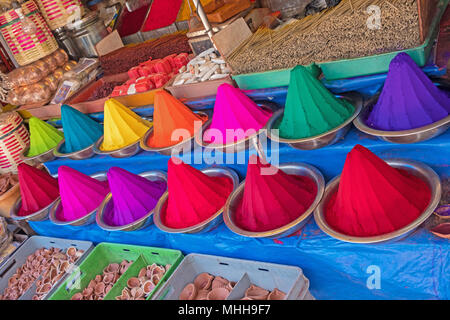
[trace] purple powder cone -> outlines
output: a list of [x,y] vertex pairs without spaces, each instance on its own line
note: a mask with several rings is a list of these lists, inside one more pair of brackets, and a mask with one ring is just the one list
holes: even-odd
[[366,122],[368,126],[379,130],[394,131],[409,130],[425,126],[440,120],[448,116],[450,111],[450,97],[443,91],[439,90],[415,63],[409,55],[405,53],[400,53],[390,62],[389,70],[385,84],[377,103],[373,108]]
[[148,214],[156,205],[159,199],[166,190],[168,185],[163,181],[152,181],[117,167],[112,167],[107,171],[108,180],[112,194],[113,208],[105,213],[104,217],[105,223],[111,226],[122,226],[133,222]]

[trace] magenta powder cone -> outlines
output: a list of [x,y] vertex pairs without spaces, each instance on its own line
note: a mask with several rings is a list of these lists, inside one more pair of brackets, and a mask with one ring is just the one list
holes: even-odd
[[109,187],[107,181],[99,181],[78,171],[66,166],[60,166],[58,170],[58,181],[60,190],[61,202],[61,207],[56,213],[56,218],[61,221],[72,221],[83,217],[98,208],[105,197],[109,192]]
[[112,167],[107,171],[108,181],[111,189],[113,205],[113,210],[105,211],[104,218],[105,223],[111,226],[120,226],[129,224],[143,217],[153,210],[162,194],[167,190],[167,184],[163,181],[151,181],[145,178],[117,167]]
[[408,130],[417,128],[431,124],[448,116],[450,111],[450,97],[443,91],[439,90],[415,63],[409,55],[405,53],[399,53],[391,62],[384,87],[378,101],[371,112],[366,122],[367,125],[378,130],[395,131]]
[[[204,135],[204,140],[209,143],[222,144],[232,143],[243,139],[255,133],[265,126],[272,114],[273,113],[260,107],[239,89],[225,83],[218,87],[211,125]],[[235,136],[227,137],[227,130],[233,130]]]

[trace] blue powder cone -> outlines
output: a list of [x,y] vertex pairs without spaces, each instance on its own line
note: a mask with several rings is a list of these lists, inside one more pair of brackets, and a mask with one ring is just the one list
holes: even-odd
[[62,105],[61,110],[62,122],[65,139],[65,143],[61,150],[64,153],[72,153],[83,149],[95,143],[103,134],[103,126],[92,119],[88,116],[73,108],[67,105]]

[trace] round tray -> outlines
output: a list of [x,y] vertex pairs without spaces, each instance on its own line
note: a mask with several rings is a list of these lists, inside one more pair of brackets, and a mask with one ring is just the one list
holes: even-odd
[[285,163],[278,166],[280,170],[281,170],[288,174],[305,176],[314,180],[317,188],[317,194],[312,204],[303,214],[293,221],[286,225],[276,229],[260,232],[255,232],[244,230],[235,224],[235,213],[238,206],[241,202],[244,193],[245,181],[243,181],[235,191],[229,197],[225,206],[224,213],[224,222],[231,231],[242,236],[258,238],[278,238],[290,235],[301,229],[310,219],[315,209],[320,202],[324,193],[325,185],[324,177],[318,169],[310,165],[302,163]]
[[[61,205],[61,197],[58,197],[53,205],[50,210],[49,217],[50,221],[57,225],[63,225],[80,226],[92,224],[95,220],[96,213],[98,208],[89,213],[84,216],[72,221],[62,221],[57,218],[56,214]],[[106,181],[107,177],[105,172],[99,172],[101,173],[96,173],[89,176],[100,181]]]
[[27,164],[31,166],[36,166],[42,163],[44,163],[48,161],[51,161],[55,159],[54,150],[56,148],[51,148],[51,149],[45,152],[35,156],[31,157],[26,156],[27,153],[29,149],[29,147],[27,147],[21,155],[20,158]]
[[[194,137],[195,135],[177,144],[171,146],[159,148],[155,148],[151,147],[147,144],[148,138],[153,135],[153,127],[140,139],[140,146],[143,150],[152,152],[156,152],[161,154],[171,156],[174,151],[178,151],[180,155],[183,149],[190,148],[187,150],[192,151],[194,147]],[[210,122],[209,120],[202,124],[202,129],[198,132],[202,132],[206,129],[206,124]],[[207,118],[207,114],[203,112],[195,112],[195,113]]]
[[339,126],[331,130],[316,136],[299,139],[287,139],[279,137],[278,135],[274,133],[274,126],[284,114],[284,110],[280,110],[269,120],[268,127],[268,135],[269,139],[282,143],[286,143],[295,149],[306,150],[312,150],[322,148],[335,143],[340,139],[344,137],[350,128],[354,119],[358,116],[362,108],[362,99],[360,95],[355,93],[340,96],[338,97],[348,100],[355,108],[353,115],[350,117],[343,123]]
[[44,208],[32,214],[25,216],[18,216],[17,214],[20,208],[21,208],[22,202],[21,197],[19,197],[16,201],[11,209],[10,213],[10,217],[14,220],[19,221],[38,221],[47,220],[50,212],[51,207],[56,203],[59,198],[55,199],[54,201]]
[[323,232],[334,238],[345,242],[356,243],[362,243],[366,244],[373,243],[391,242],[399,240],[408,236],[428,218],[432,215],[439,203],[441,198],[441,186],[439,177],[431,168],[424,164],[419,162],[409,160],[397,159],[389,159],[385,161],[392,167],[399,169],[403,169],[425,181],[431,189],[431,198],[429,204],[418,218],[407,226],[393,232],[377,236],[369,237],[357,237],[343,234],[333,229],[327,222],[325,218],[325,208],[332,195],[336,192],[340,181],[340,175],[336,177],[327,184],[323,198],[314,213],[314,217],[317,224]]
[[[103,140],[104,136],[101,136],[96,142],[93,146],[93,149],[94,153],[102,155],[109,155],[112,157],[118,158],[122,158],[131,157],[138,153],[141,150],[140,145],[140,139],[135,142],[127,146],[118,149],[107,151],[100,150],[100,147],[103,142]],[[147,130],[150,131],[151,129]]]
[[392,143],[403,144],[409,144],[429,140],[443,134],[450,126],[450,115],[440,120],[429,125],[409,130],[395,131],[387,131],[374,129],[366,125],[366,121],[369,114],[378,97],[374,97],[367,102],[363,110],[357,118],[353,122],[356,128],[362,132],[372,136],[378,137],[381,140]]
[[59,150],[65,145],[65,139],[64,139],[59,142],[59,143],[55,148],[52,153],[57,157],[67,157],[73,160],[80,160],[87,159],[93,156],[94,154],[94,149],[93,151],[94,143],[89,146],[83,149],[74,152],[68,153],[64,153]]
[[[261,108],[274,112],[273,114],[266,124],[259,131],[254,134],[236,142],[226,144],[222,144],[208,143],[203,141],[203,137],[204,133],[208,130],[212,122],[212,119],[208,120],[204,125],[203,129],[195,134],[195,142],[202,147],[206,149],[213,149],[220,152],[225,153],[236,153],[247,150],[252,146],[259,150],[259,147],[256,142],[268,135],[267,132],[268,125],[276,113],[274,109],[270,105],[260,104]],[[260,152],[260,150],[257,151]]]
[[[168,193],[166,191],[160,199],[157,204],[154,211],[154,222],[157,227],[161,230],[170,233],[201,233],[208,232],[219,224],[222,220],[222,213],[225,207],[225,206],[220,209],[208,219],[196,225],[185,228],[179,229],[171,228],[164,225],[161,218],[162,212],[166,208],[166,204],[168,199]],[[229,168],[223,167],[211,167],[201,170],[201,171],[209,176],[224,177],[230,178],[233,183],[233,190],[238,186],[239,182],[239,178],[235,171]]]
[[[151,217],[155,209],[152,210],[145,215],[141,218],[129,224],[121,226],[111,226],[107,224],[104,220],[104,215],[106,211],[111,209],[112,201],[112,194],[109,192],[99,207],[97,211],[96,218],[96,222],[98,226],[104,230],[109,231],[131,231],[140,229],[152,224],[153,223]],[[141,173],[138,175],[152,181],[159,180],[165,181],[167,184],[167,177],[165,172],[155,170]]]

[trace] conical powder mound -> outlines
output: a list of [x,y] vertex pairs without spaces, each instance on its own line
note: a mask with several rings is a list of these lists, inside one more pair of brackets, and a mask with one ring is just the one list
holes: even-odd
[[61,198],[61,205],[56,213],[56,218],[61,221],[73,221],[81,218],[98,208],[105,197],[109,192],[108,181],[100,181],[71,168],[66,166],[60,166],[58,169],[58,180]]
[[198,121],[199,129],[206,120],[195,114],[181,102],[167,92],[165,91],[158,91],[155,95],[153,125],[153,135],[150,136],[148,140],[148,146],[155,148],[161,148],[171,146],[182,142],[186,137],[178,135],[177,130],[181,129],[184,131],[179,133],[183,135],[186,130],[189,134],[189,138],[195,134],[194,126],[196,121]]
[[61,110],[61,117],[65,140],[62,152],[67,153],[77,152],[78,151],[84,149],[93,144],[103,135],[103,126],[92,119],[88,116],[73,108],[67,105],[62,105]]
[[279,125],[279,136],[286,139],[300,139],[307,138],[319,135],[329,131],[339,126],[352,116],[355,110],[353,105],[346,100],[337,98],[317,79],[303,66],[296,66],[291,72],[286,103],[282,120]]
[[299,217],[311,206],[317,194],[317,187],[314,181],[310,177],[288,174],[280,169],[273,168],[270,172],[274,172],[276,174],[264,174],[264,170],[272,167],[271,165],[262,163],[258,157],[254,155],[250,158],[247,170],[243,197],[236,211],[236,224],[241,228],[248,231],[257,232],[261,232],[276,229],[288,224]]
[[139,141],[151,127],[151,123],[141,118],[135,113],[114,99],[110,99],[105,102],[104,111],[104,136],[103,141],[100,147],[101,150],[106,151],[116,150],[130,145]]
[[163,181],[151,181],[145,178],[127,171],[121,168],[113,167],[109,169],[107,174],[109,183],[111,189],[112,199],[114,206],[109,212],[105,212],[104,219],[106,223],[111,226],[121,226],[129,224],[143,217],[153,210],[162,194],[167,190],[167,184]]
[[205,142],[219,144],[228,144],[242,140],[254,134],[264,127],[272,115],[272,112],[260,107],[239,89],[225,83],[218,87],[211,124],[208,130],[205,131],[203,138]]
[[450,111],[450,98],[445,92],[438,89],[416,64],[408,54],[404,53],[400,53],[390,62],[389,71],[382,92],[377,102],[373,108],[366,122],[368,126],[378,130],[397,131],[414,129],[428,125],[440,120],[448,116]]
[[226,177],[213,177],[209,176],[178,159],[171,158],[168,162],[168,198],[166,211],[162,218],[164,224],[169,227],[178,229],[192,226],[202,222],[208,219],[222,208],[233,189],[233,183],[231,179]]
[[27,216],[36,212],[46,207],[59,197],[58,181],[47,173],[24,163],[18,165],[18,174],[22,204],[17,215],[22,216]]
[[26,155],[26,156],[31,157],[41,154],[57,146],[60,141],[64,138],[64,134],[49,124],[35,117],[31,117],[29,120],[30,140],[30,147]]
[[334,194],[326,205],[326,221],[334,228],[340,232],[348,235],[362,237],[376,236],[392,232],[402,228],[411,223],[419,216],[428,205],[431,198],[431,192],[426,182],[406,171],[393,168],[369,150],[360,145],[356,145],[348,155],[344,167],[340,180],[338,191]]

